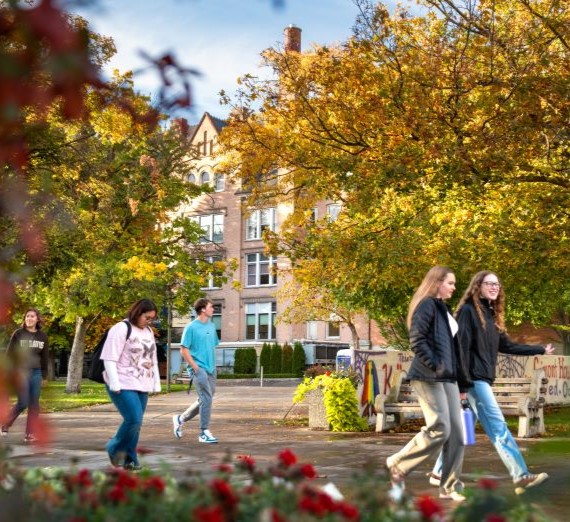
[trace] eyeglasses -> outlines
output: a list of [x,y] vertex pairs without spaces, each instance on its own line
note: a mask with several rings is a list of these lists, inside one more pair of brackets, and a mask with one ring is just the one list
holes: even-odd
[[483,281],[483,285],[484,284],[490,287],[495,288],[500,288],[501,286],[502,285],[498,282],[490,281]]

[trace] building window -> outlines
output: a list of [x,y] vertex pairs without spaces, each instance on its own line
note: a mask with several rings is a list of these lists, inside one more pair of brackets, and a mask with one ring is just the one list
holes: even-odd
[[328,322],[327,325],[327,338],[339,338],[340,336],[340,323],[335,321],[333,322]]
[[270,208],[268,209],[254,210],[249,216],[246,221],[246,236],[247,240],[255,240],[262,239],[262,235],[265,230],[276,231],[276,208]]
[[196,220],[203,230],[204,234],[201,239],[202,243],[212,242],[215,243],[223,243],[223,230],[224,218],[223,214],[211,214],[209,215],[204,215],[196,217]]
[[267,302],[263,303],[254,303],[245,305],[246,313],[246,339],[251,340],[266,340],[275,339],[276,335],[275,328],[276,306],[276,302]]
[[271,256],[268,257],[261,253],[246,254],[247,285],[248,287],[261,286],[269,286],[277,284],[277,276],[274,272],[275,266],[275,258]]
[[212,316],[212,322],[215,326],[218,338],[221,342],[222,336],[222,304],[214,304],[214,312]]
[[207,156],[207,131],[204,131],[203,136],[203,155],[206,156]]
[[319,208],[315,207],[311,209],[310,219],[309,217],[309,219],[311,223],[316,223],[318,218],[318,209]]
[[219,192],[224,190],[225,188],[225,179],[223,174],[216,173],[214,177],[214,185],[215,191]]
[[313,340],[318,339],[318,322],[316,321],[307,321],[307,339]]
[[222,261],[222,256],[208,256],[203,260],[210,265],[211,265],[211,269],[207,275],[206,286],[202,288],[205,290],[212,289],[218,289],[222,287],[223,281],[223,271],[218,268],[216,264]]
[[328,205],[327,206],[327,214],[328,220],[332,222],[337,220],[341,210],[341,205],[337,204],[330,204]]
[[208,184],[210,181],[210,174],[206,171],[205,171],[201,173],[200,177],[200,181],[202,185]]
[[194,173],[189,173],[186,178],[187,182],[195,184],[196,182],[196,177]]

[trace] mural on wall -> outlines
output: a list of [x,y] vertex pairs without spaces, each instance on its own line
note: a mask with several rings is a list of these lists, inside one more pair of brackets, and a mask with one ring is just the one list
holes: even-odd
[[374,361],[368,360],[365,365],[364,370],[364,376],[361,397],[361,404],[364,408],[361,413],[362,417],[370,417],[377,414],[374,407],[375,397],[379,394],[380,390],[378,380],[378,375]]
[[[570,356],[557,356],[553,355],[537,356],[513,356],[499,354],[496,371],[497,377],[530,377],[535,369],[543,368],[548,379],[546,398],[546,404],[570,404]],[[397,375],[401,372],[407,372],[414,355],[412,351],[404,352],[392,350],[380,351],[366,351],[355,351],[354,358],[355,369],[364,380],[366,372],[366,367],[369,362],[373,362],[376,369],[376,378],[379,392],[375,394],[388,395]],[[366,416],[370,416],[372,409],[365,406]],[[363,397],[363,386],[358,391],[362,403]],[[369,400],[368,395],[365,400]]]
[[525,377],[525,369],[530,356],[515,356],[499,355],[496,368],[496,377],[501,378],[520,378]]
[[547,385],[547,403],[570,403],[570,356],[533,356],[529,366],[533,369],[543,368],[549,381]]

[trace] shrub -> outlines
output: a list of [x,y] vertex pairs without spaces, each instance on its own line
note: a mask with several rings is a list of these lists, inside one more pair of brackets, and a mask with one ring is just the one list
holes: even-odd
[[298,386],[293,399],[294,403],[300,402],[304,400],[307,392],[319,389],[322,390],[327,420],[331,427],[332,431],[346,432],[347,431],[364,431],[368,429],[368,424],[367,420],[361,417],[359,409],[355,383],[348,376],[335,372],[327,372],[313,378],[307,377]]
[[292,371],[293,350],[291,346],[287,343],[283,346],[282,355],[282,362],[281,367],[283,373],[291,373]]
[[282,350],[281,346],[276,342],[271,348],[271,352],[270,367],[272,374],[280,374],[282,370],[281,366],[282,362]]
[[306,357],[304,349],[300,342],[295,342],[294,345],[293,350],[292,373],[299,377],[303,376],[303,372],[305,371],[306,361]]
[[253,348],[239,348],[235,351],[234,368],[234,373],[241,374],[254,374],[256,370],[257,359],[256,350]]
[[271,373],[271,367],[270,369],[271,359],[271,345],[264,342],[262,348],[260,356],[260,370],[262,366],[264,373]]

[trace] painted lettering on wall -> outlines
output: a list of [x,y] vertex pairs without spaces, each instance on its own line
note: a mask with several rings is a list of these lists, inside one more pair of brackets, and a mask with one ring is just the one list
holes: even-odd
[[[530,377],[535,369],[543,368],[549,381],[547,385],[546,402],[550,404],[563,403],[570,404],[570,356],[543,355],[537,356],[513,356],[500,354],[498,358],[496,372],[497,377]],[[413,352],[388,351],[384,352],[364,351],[355,351],[355,369],[363,378],[366,361],[370,358],[375,362],[380,393],[386,395],[390,392],[391,386],[396,376],[402,371],[407,372],[414,356]]]
[[547,387],[546,403],[565,403],[570,402],[570,357],[566,356],[534,356],[532,363],[532,369],[544,369],[546,376],[549,380]]

